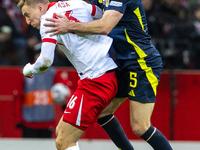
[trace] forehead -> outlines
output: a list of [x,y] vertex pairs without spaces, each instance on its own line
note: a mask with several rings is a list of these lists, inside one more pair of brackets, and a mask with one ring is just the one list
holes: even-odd
[[21,10],[22,10],[22,13],[25,17],[27,14],[28,13],[33,12],[31,11],[35,8],[30,7],[32,6],[24,5]]

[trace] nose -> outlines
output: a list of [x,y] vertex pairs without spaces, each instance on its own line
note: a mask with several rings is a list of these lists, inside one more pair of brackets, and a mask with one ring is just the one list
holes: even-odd
[[31,23],[31,22],[26,16],[26,21],[29,26]]

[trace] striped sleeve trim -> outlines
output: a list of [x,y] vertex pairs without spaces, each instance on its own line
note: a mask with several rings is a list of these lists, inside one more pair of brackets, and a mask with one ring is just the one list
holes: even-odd
[[95,16],[96,10],[96,6],[94,5],[92,5],[92,11],[91,15],[94,16]]
[[47,42],[57,44],[57,40],[49,38],[46,38],[42,40],[42,43]]

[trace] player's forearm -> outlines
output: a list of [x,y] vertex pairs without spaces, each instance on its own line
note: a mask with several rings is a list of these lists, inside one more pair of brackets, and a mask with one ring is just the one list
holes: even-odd
[[71,32],[79,33],[96,34],[101,34],[108,35],[110,32],[117,24],[122,17],[124,15],[121,12],[113,10],[108,10],[106,11],[105,11],[102,18],[98,20],[95,20],[90,22],[84,23],[70,22],[70,24],[68,28]]
[[52,60],[48,59],[50,58],[39,57],[35,63],[34,65],[33,63],[33,71],[36,73],[41,73],[47,70],[52,64]]
[[41,50],[42,48],[40,56],[38,58],[34,64],[32,66],[30,63],[25,66],[23,70],[23,74],[26,76],[28,76],[44,72],[52,65],[54,57],[55,44],[47,42],[43,43],[42,42]]
[[48,59],[44,58],[38,58],[40,59],[36,59],[38,60],[33,64],[32,65],[29,63],[25,66],[23,70],[23,74],[26,76],[28,76],[36,74],[45,72],[51,65],[52,63],[52,61]]
[[105,27],[105,23],[103,23],[101,19],[99,20],[95,20],[90,22],[84,23],[72,22],[71,21],[69,26],[68,29],[71,32],[79,33],[94,34],[102,34],[106,35],[109,34],[112,29],[109,29],[106,25]]

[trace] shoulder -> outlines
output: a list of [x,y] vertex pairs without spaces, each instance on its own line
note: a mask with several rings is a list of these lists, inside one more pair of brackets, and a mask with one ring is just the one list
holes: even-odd
[[133,6],[139,5],[137,4],[141,3],[141,0],[110,0],[110,2],[109,6],[117,8],[125,7],[130,6],[132,7]]

